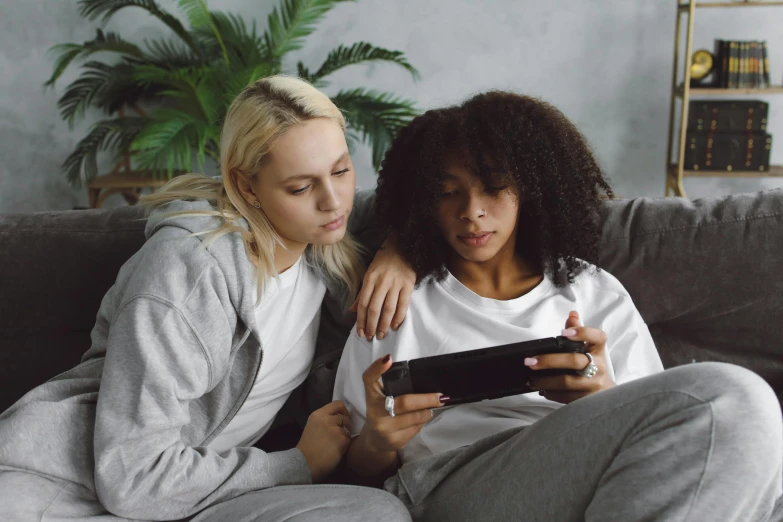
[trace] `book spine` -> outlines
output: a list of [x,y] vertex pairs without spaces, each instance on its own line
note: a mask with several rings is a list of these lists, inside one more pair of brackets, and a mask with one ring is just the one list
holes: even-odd
[[747,42],[742,42],[740,49],[742,54],[740,70],[740,87],[745,88],[750,86],[748,80],[749,75],[750,77],[749,70],[750,61],[748,56],[750,49]]
[[756,43],[756,77],[757,85],[760,89],[764,87],[763,72],[762,43],[762,42],[758,41]]
[[730,56],[728,86],[730,88],[737,88],[738,64],[738,50],[736,41],[731,41],[729,45],[730,45]]
[[762,42],[757,40],[756,45],[756,77],[757,87],[762,88],[766,86],[764,84],[763,73]]
[[720,80],[721,82],[720,86],[724,88],[728,87],[729,67],[729,60],[730,56],[729,49],[729,42],[725,40],[721,40],[721,63]]
[[770,87],[771,83],[770,82],[770,78],[769,71],[770,73],[769,64],[769,60],[767,50],[767,42],[762,40],[762,49],[763,71],[763,81],[765,87]]
[[747,42],[742,41],[744,42],[740,42],[740,76],[739,85],[742,89],[748,87],[748,47]]

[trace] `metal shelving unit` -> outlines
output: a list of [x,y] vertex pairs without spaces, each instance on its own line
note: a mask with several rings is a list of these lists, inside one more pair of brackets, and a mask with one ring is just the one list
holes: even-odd
[[[726,96],[756,94],[760,95],[783,94],[783,86],[774,86],[766,88],[730,88],[690,87],[691,77],[690,72],[691,66],[695,11],[701,8],[738,8],[783,6],[783,1],[754,1],[698,2],[694,0],[677,0],[677,8],[672,82],[667,149],[666,195],[686,197],[683,181],[683,177],[783,177],[783,166],[770,166],[769,170],[761,171],[707,171],[685,170],[683,165],[685,152],[689,101],[691,97]],[[678,75],[682,18],[687,15],[686,45],[684,62],[685,66],[683,83],[678,85]],[[675,136],[676,131],[675,110],[677,98],[682,100],[682,108],[679,124],[679,135]],[[676,159],[672,164],[672,154],[674,145],[678,146]]]

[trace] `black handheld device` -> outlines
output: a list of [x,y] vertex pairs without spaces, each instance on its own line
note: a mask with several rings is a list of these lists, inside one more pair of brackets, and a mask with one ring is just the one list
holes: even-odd
[[526,383],[534,373],[538,376],[575,373],[571,370],[550,369],[534,371],[524,364],[524,358],[551,353],[587,353],[585,343],[559,336],[479,349],[396,362],[381,376],[385,394],[393,396],[424,393],[440,393],[450,398],[448,405],[474,402],[532,392]]

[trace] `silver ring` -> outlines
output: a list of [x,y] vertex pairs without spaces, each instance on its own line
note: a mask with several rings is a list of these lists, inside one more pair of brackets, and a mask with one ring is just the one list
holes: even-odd
[[344,427],[345,423],[344,422],[344,416],[341,414],[340,413],[336,414],[340,417],[340,422],[339,426],[342,427]]
[[395,404],[395,400],[393,396],[386,396],[385,401],[385,406],[384,404],[385,409],[391,417],[395,416],[394,408]]
[[588,357],[589,361],[588,365],[582,370],[577,372],[581,376],[589,379],[593,378],[597,374],[599,370],[598,366],[594,362],[594,357],[589,353],[583,354]]

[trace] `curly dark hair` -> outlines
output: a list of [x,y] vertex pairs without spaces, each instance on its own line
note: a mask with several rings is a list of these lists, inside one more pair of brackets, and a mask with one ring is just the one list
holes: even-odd
[[613,198],[613,193],[584,137],[562,113],[550,104],[537,99],[508,92],[494,91],[474,96],[460,105],[428,111],[402,129],[385,155],[379,175],[376,207],[380,229],[386,234],[395,233],[402,254],[416,271],[419,281],[432,274],[439,280],[446,276],[446,265],[451,249],[439,229],[436,217],[444,180],[444,163],[450,155],[459,154],[477,177],[488,187],[499,169],[519,200],[517,251],[541,272],[550,274],[560,286],[572,282],[586,267],[586,261],[597,265],[600,235],[599,212],[602,195]]

